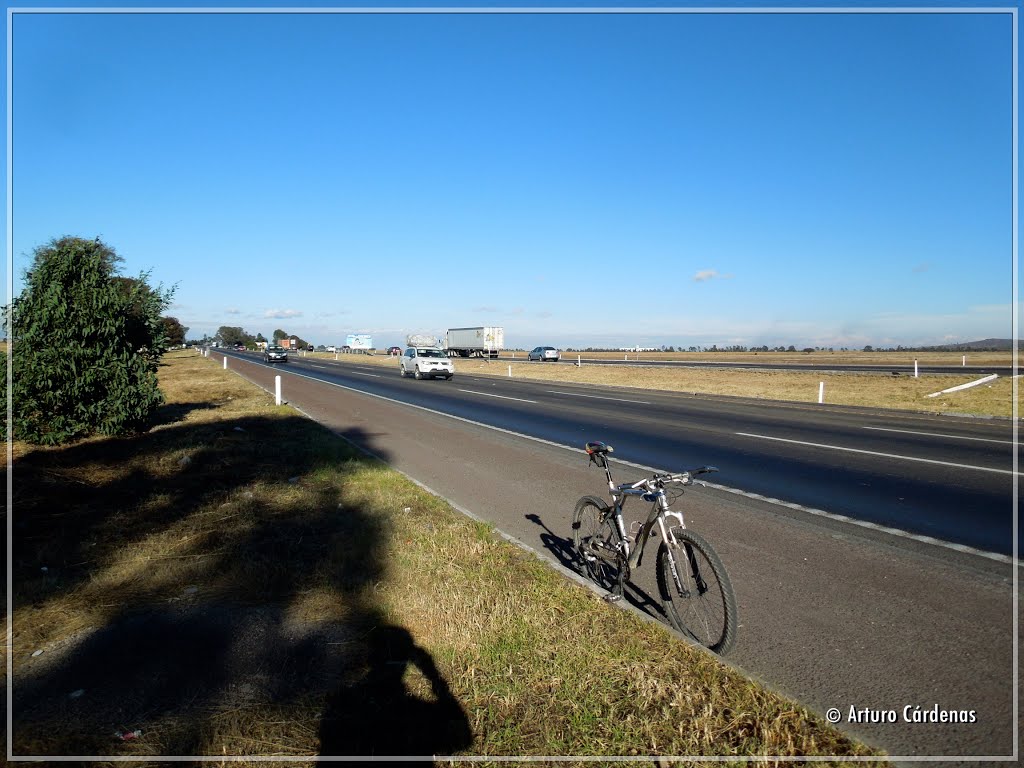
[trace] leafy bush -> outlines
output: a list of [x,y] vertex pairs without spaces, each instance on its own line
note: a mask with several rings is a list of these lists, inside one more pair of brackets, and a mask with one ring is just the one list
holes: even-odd
[[157,385],[156,368],[160,356],[166,349],[166,333],[160,317],[174,292],[149,287],[145,272],[136,279],[121,277],[115,272],[122,259],[102,241],[65,237],[35,249],[33,264],[26,274],[24,291],[13,302],[8,320],[13,366],[13,436],[33,443],[58,444],[91,434],[122,435],[144,429],[156,407],[164,401]]

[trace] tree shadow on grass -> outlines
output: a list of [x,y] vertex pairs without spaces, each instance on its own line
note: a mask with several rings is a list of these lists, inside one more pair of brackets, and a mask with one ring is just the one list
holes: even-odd
[[[86,441],[66,448],[33,451],[15,461],[14,554],[15,649],[12,710],[14,754],[47,756],[96,755],[317,754],[321,743],[307,728],[280,724],[314,720],[326,709],[330,725],[319,729],[335,754],[382,753],[371,733],[394,743],[388,729],[364,722],[357,752],[334,739],[338,723],[368,700],[385,701],[410,717],[434,723],[437,739],[422,738],[405,744],[428,755],[469,746],[469,724],[428,653],[381,617],[373,589],[387,576],[388,513],[345,500],[344,475],[361,467],[357,452],[308,419],[244,417],[226,423],[174,424],[136,438]],[[393,678],[373,673],[380,638],[432,682],[435,701],[399,697]],[[53,626],[68,599],[72,609],[96,618],[96,625],[67,633]],[[18,639],[35,633],[43,639],[42,656]],[[121,742],[114,733],[139,729],[141,738]],[[318,468],[341,471],[341,483],[322,477]]]
[[178,402],[161,405],[154,411],[150,429],[184,421],[187,416],[196,411],[202,411],[215,409],[217,405],[207,402]]

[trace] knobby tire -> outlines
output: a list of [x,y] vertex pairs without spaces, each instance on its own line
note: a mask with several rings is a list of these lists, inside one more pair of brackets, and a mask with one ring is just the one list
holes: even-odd
[[606,514],[608,506],[604,500],[593,496],[586,496],[579,500],[574,510],[572,525],[574,549],[586,575],[603,588],[610,591],[617,586],[620,566],[600,558],[593,554],[593,547],[604,544],[614,550],[618,548],[621,540],[613,515]]
[[733,646],[736,639],[738,618],[735,595],[724,565],[716,552],[704,539],[694,532],[676,527],[672,531],[678,544],[671,548],[685,592],[678,590],[672,574],[667,542],[663,541],[659,547],[657,558],[657,580],[665,612],[671,625],[679,632],[719,655],[725,655]]

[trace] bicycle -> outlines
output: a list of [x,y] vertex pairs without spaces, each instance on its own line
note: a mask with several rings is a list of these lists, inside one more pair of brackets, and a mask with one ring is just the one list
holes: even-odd
[[[612,499],[612,504],[597,496],[584,496],[576,503],[572,525],[574,546],[590,578],[609,591],[606,600],[619,601],[632,571],[640,566],[646,545],[652,536],[661,536],[656,563],[657,582],[665,613],[670,623],[676,630],[719,655],[725,655],[734,645],[737,632],[736,599],[724,565],[715,551],[702,537],[686,528],[683,513],[671,510],[665,489],[668,484],[692,485],[694,476],[717,471],[715,467],[706,466],[675,474],[658,474],[631,484],[615,485],[607,457],[614,449],[602,442],[587,442],[585,449],[591,462],[604,469]],[[637,497],[652,503],[650,512],[633,537],[626,533],[622,509],[629,497]]]

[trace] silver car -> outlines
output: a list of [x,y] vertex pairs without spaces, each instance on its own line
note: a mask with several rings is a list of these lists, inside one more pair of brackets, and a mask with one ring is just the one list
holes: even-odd
[[535,360],[540,361],[549,361],[558,362],[560,359],[560,353],[558,349],[548,346],[541,346],[535,348],[528,353],[528,359],[531,361]]

